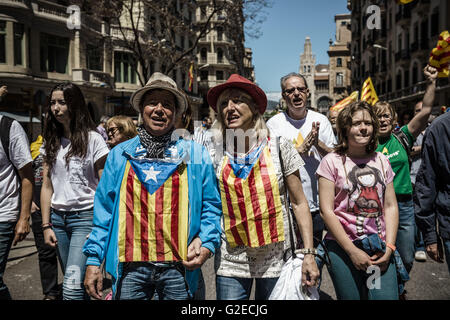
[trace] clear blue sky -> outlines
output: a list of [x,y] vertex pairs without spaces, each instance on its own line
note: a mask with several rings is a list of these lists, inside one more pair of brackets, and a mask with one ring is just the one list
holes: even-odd
[[335,40],[335,28],[334,15],[350,13],[346,7],[347,0],[270,0],[273,7],[265,9],[267,18],[261,26],[262,35],[257,39],[246,39],[245,45],[253,50],[253,62],[255,69],[256,81],[265,92],[280,91],[279,81],[282,76],[292,71],[299,72],[300,55],[303,51],[305,38],[310,36],[312,44],[312,50],[316,57],[316,64],[328,64],[328,55],[329,39]]

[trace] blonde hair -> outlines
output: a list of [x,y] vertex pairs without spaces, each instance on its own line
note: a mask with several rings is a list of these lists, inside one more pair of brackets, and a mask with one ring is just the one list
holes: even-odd
[[378,101],[373,107],[376,115],[379,116],[385,111],[388,110],[391,115],[391,124],[394,124],[397,120],[398,115],[397,114],[393,106],[389,103],[385,101]]
[[225,97],[229,97],[233,91],[240,91],[238,98],[243,100],[249,107],[253,115],[253,122],[254,124],[252,128],[256,132],[258,139],[265,137],[269,134],[269,130],[263,117],[257,110],[257,106],[254,100],[245,90],[238,88],[228,88],[221,93],[218,98],[217,103],[217,120],[213,126],[214,131],[221,135],[218,139],[224,139],[221,141],[225,141],[226,129],[225,123],[220,103]]
[[138,134],[137,131],[136,127],[132,119],[129,117],[121,115],[119,115],[111,118],[107,121],[106,126],[107,131],[109,127],[113,124],[115,124],[118,128],[120,132],[127,140],[133,138]]

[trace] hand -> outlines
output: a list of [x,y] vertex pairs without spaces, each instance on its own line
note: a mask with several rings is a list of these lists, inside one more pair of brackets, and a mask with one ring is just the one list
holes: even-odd
[[392,254],[392,249],[388,248],[387,248],[385,253],[383,255],[382,253],[374,255],[375,256],[370,257],[371,261],[372,261],[372,265],[378,265],[382,273],[383,272],[389,267],[390,259],[390,258]]
[[318,142],[318,130],[314,122],[313,124],[313,128],[304,140],[302,144],[297,148],[297,150],[300,154],[304,154],[308,152],[313,145],[315,145],[317,139]]
[[350,258],[356,269],[365,272],[370,265],[371,267],[372,263],[371,258],[363,251],[358,248],[355,247],[354,251],[352,251],[349,255]]
[[423,70],[425,78],[430,82],[432,82],[436,81],[437,77],[438,77],[438,73],[437,69],[429,65],[427,65]]
[[210,250],[204,247],[201,247],[202,242],[199,238],[195,238],[191,243],[188,248],[187,260],[182,262],[184,267],[188,270],[194,270],[201,267],[204,263],[211,255],[211,254]]
[[302,266],[302,286],[306,286],[310,287],[317,286],[319,281],[320,273],[313,255],[309,254],[308,254],[304,256],[304,258]]
[[435,243],[426,246],[426,251],[429,257],[433,260],[439,263],[443,263],[444,262],[443,257],[442,258],[439,254],[437,243]]
[[26,219],[19,219],[19,220],[16,225],[15,230],[15,236],[13,242],[13,246],[16,246],[18,242],[24,240],[29,233],[30,231],[30,227],[29,220],[28,218]]
[[58,242],[56,236],[54,232],[51,228],[48,228],[43,231],[45,243],[51,247],[55,248]]
[[313,122],[312,125],[312,142],[314,146],[317,146],[319,141],[319,134],[320,126],[320,122]]
[[101,300],[103,295],[102,289],[103,287],[103,277],[99,266],[88,265],[86,269],[84,284],[86,291],[92,298],[99,300]]

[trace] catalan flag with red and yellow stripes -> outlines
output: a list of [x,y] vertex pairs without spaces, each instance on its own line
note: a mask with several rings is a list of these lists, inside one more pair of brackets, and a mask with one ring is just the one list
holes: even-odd
[[370,76],[368,78],[364,83],[362,88],[361,97],[360,101],[365,101],[372,105],[372,106],[376,104],[375,103],[379,101],[379,99],[377,95]]
[[429,61],[429,64],[437,69],[438,73],[438,77],[444,78],[449,77],[450,73],[449,67],[450,63],[450,33],[447,31],[443,31],[440,35],[437,45],[432,51]]
[[[147,261],[158,262],[166,262],[186,260],[187,256],[188,226],[188,190],[187,171],[184,164],[174,165],[167,171],[163,172],[164,166],[156,167],[159,171],[155,170],[155,166],[142,167],[146,164],[137,162],[132,164],[128,160],[120,191],[119,216],[119,262],[143,262]],[[148,182],[154,185],[149,187]]]
[[354,91],[347,97],[343,99],[334,105],[330,108],[330,111],[340,111],[352,103],[358,101],[359,91]]
[[398,0],[398,3],[403,4],[407,4],[414,1],[415,0]]
[[278,185],[278,181],[268,145],[262,151],[258,159],[254,164],[248,175],[244,178],[237,177],[230,162],[228,156],[225,156],[222,165],[220,185],[225,234],[228,242],[231,247],[242,246],[242,245],[254,248],[264,246],[272,243],[285,241],[282,207]]

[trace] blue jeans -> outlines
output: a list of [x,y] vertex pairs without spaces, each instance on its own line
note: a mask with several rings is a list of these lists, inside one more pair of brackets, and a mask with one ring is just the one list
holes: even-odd
[[131,263],[124,263],[122,279],[120,279],[115,298],[113,299],[120,300],[151,300],[156,293],[159,300],[187,300],[191,299],[188,289],[187,283],[184,276],[184,267],[179,264],[176,266],[156,266],[150,263],[144,262],[133,262]]
[[402,259],[404,266],[409,274],[413,265],[415,254],[415,238],[416,228],[415,221],[413,200],[409,200],[402,202],[398,201],[399,217],[399,225],[397,235],[396,246],[399,253]]
[[52,216],[51,216],[53,227],[58,243],[57,247],[64,276],[63,285],[63,300],[87,300],[88,296],[83,285],[86,267],[86,263],[87,257],[82,253],[82,248],[86,240],[92,229],[93,223],[93,210],[67,212],[57,211],[52,209]]
[[7,262],[8,257],[14,237],[15,233],[15,228],[16,222],[0,222],[0,300],[11,300],[10,293],[6,285],[3,281],[3,277]]
[[[242,278],[232,277],[216,276],[216,290],[217,300],[249,300],[253,282],[253,278]],[[269,297],[278,279],[279,278],[255,278],[256,285],[255,292],[255,300],[268,300]]]
[[450,239],[448,239],[443,241],[444,243],[444,250],[445,258],[446,260],[449,273],[450,273]]

